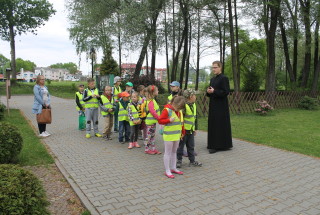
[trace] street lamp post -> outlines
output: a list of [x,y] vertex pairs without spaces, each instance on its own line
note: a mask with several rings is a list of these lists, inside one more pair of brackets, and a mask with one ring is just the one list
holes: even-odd
[[96,53],[94,48],[91,48],[90,53],[90,57],[92,61],[91,60],[92,68],[92,77],[93,79],[94,71],[94,62],[96,58]]

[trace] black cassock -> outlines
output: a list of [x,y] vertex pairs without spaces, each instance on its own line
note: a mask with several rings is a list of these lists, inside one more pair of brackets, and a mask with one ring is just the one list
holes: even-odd
[[211,94],[206,93],[208,97],[210,97],[209,107],[208,128],[208,137],[207,148],[210,149],[220,150],[224,150],[232,148],[232,139],[231,130],[230,117],[227,97],[230,91],[229,82],[228,78],[222,74],[220,74],[210,80],[210,85],[215,91]]

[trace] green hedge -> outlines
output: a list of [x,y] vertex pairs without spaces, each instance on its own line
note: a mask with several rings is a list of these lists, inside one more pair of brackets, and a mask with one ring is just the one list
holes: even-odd
[[30,172],[19,167],[15,165],[2,164],[0,167],[0,215],[45,215],[50,214],[46,208],[50,204],[46,199],[45,192],[40,181]]
[[9,163],[15,160],[22,148],[23,143],[23,139],[17,127],[6,122],[0,122],[0,163]]

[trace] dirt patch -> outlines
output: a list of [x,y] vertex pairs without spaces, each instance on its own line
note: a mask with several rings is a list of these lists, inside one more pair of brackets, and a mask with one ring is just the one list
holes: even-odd
[[63,214],[74,215],[80,215],[86,210],[77,196],[67,181],[56,166],[55,164],[44,166],[40,166],[24,167],[34,173],[42,182],[43,186],[46,191],[47,198],[50,203],[49,209],[52,215],[59,215]]

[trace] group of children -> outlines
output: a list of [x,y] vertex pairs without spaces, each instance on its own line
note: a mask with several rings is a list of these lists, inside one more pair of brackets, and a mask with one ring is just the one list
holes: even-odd
[[[165,175],[169,178],[175,177],[172,173],[181,175],[184,173],[176,168],[181,168],[184,151],[184,145],[186,145],[188,157],[190,162],[189,166],[203,166],[200,162],[195,161],[194,142],[194,138],[197,129],[196,108],[196,94],[194,90],[190,89],[183,91],[180,88],[180,82],[174,81],[170,84],[171,88],[171,94],[168,98],[168,103],[161,112],[158,104],[155,98],[158,94],[158,89],[154,84],[147,87],[142,85],[138,86],[137,91],[133,91],[133,84],[127,81],[125,92],[120,89],[121,78],[117,76],[114,80],[114,87],[106,86],[101,96],[95,86],[95,81],[92,79],[88,79],[88,88],[85,90],[83,85],[79,85],[79,92],[76,93],[76,101],[79,117],[85,115],[86,119],[86,138],[91,138],[91,124],[93,124],[94,134],[97,137],[102,137],[107,140],[111,140],[112,128],[114,124],[114,132],[119,132],[118,139],[121,144],[128,142],[128,150],[135,147],[140,148],[138,142],[138,138],[144,140],[145,154],[162,154],[155,146],[156,123],[161,124],[159,132],[163,137],[165,149],[164,156]],[[105,126],[102,135],[98,133],[98,110],[100,106],[101,114],[105,120]]]

